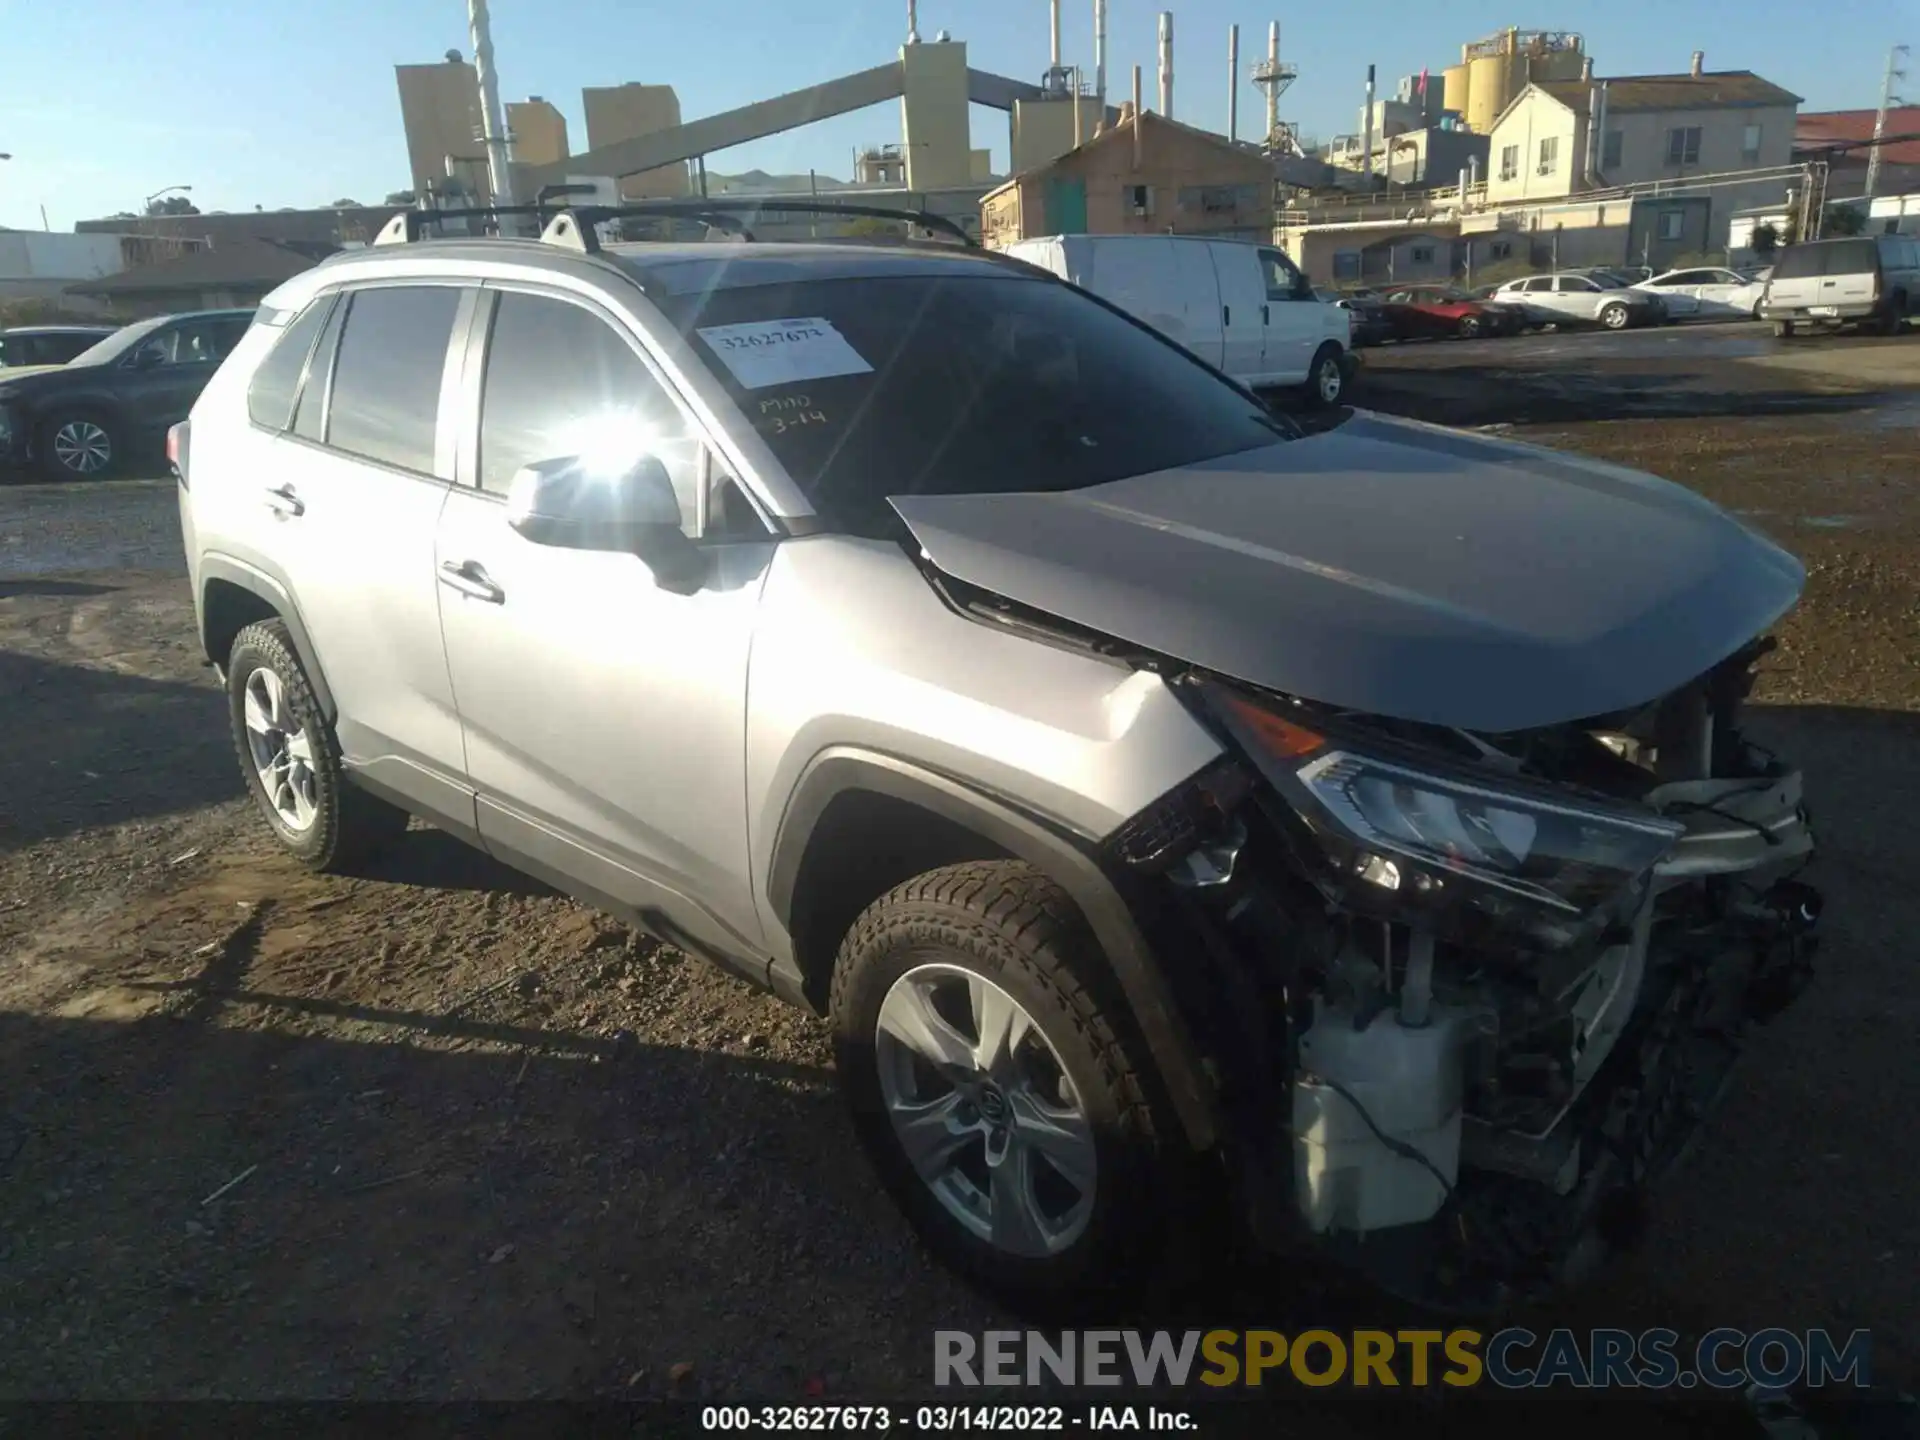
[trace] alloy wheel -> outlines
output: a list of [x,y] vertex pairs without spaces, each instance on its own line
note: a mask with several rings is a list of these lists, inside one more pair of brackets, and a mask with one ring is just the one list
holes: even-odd
[[59,425],[52,438],[53,455],[61,468],[76,475],[91,476],[100,474],[110,465],[113,457],[111,438],[105,429],[91,420],[73,419]]
[[318,794],[315,770],[315,751],[310,734],[290,713],[281,679],[272,669],[261,667],[249,674],[244,687],[244,713],[248,747],[257,777],[274,815],[292,832],[303,832],[312,826],[318,812]]
[[882,1100],[904,1156],[946,1211],[976,1238],[1011,1255],[1038,1259],[1061,1253],[1082,1236],[1092,1215],[1098,1173],[1092,1125],[1054,1047],[1032,1015],[995,982],[951,964],[918,964],[893,983],[880,1008],[875,1030],[875,1057]]

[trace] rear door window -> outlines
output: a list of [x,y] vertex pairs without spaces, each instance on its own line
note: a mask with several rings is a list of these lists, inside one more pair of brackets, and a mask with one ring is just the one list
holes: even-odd
[[325,296],[314,302],[283,330],[256,371],[248,391],[248,413],[255,423],[277,431],[287,429],[308,357],[332,307],[333,296]]
[[426,474],[433,474],[440,390],[461,292],[454,286],[375,287],[353,293],[338,345],[325,438],[327,446],[389,465]]

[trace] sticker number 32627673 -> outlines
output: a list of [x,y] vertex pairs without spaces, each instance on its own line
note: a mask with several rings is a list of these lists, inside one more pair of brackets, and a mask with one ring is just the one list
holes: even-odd
[[749,389],[871,372],[872,367],[828,320],[819,317],[800,317],[699,328],[696,333],[743,387]]

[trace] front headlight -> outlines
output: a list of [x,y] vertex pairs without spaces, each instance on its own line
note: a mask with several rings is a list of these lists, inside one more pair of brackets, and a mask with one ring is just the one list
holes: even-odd
[[1553,794],[1549,789],[1451,771],[1445,763],[1367,753],[1360,745],[1337,741],[1222,687],[1206,686],[1210,706],[1265,775],[1316,835],[1335,867],[1385,890],[1432,902],[1462,887],[1502,892],[1568,915],[1583,914],[1613,897],[1666,856],[1684,831],[1684,825],[1645,812]]

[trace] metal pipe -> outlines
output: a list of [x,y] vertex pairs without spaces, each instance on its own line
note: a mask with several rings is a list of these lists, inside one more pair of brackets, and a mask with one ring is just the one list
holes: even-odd
[[1050,67],[1057,70],[1061,65],[1062,38],[1061,17],[1061,0],[1050,0]]
[[1142,69],[1136,64],[1132,70],[1132,108],[1130,124],[1132,155],[1132,168],[1137,171],[1142,165],[1141,113],[1142,107]]
[[1083,143],[1083,111],[1082,98],[1080,93],[1081,79],[1080,66],[1072,67],[1073,87],[1071,102],[1073,109],[1073,149],[1078,150]]
[[[514,200],[510,145],[494,65],[494,54],[486,0],[469,0],[470,33],[482,112],[483,140],[488,162],[489,183],[495,204],[513,204]],[[500,217],[504,233],[510,233],[505,222],[515,217]]]
[[1239,25],[1230,25],[1229,46],[1228,137],[1231,143],[1237,143],[1238,135],[1237,103],[1238,97]]
[[1100,114],[1104,122],[1106,94],[1106,40],[1107,0],[1094,0],[1094,45],[1095,91],[1100,103]]
[[1370,181],[1373,176],[1372,142],[1374,130],[1375,86],[1375,66],[1370,64],[1367,69],[1365,96],[1365,109],[1363,129],[1363,176]]
[[1173,17],[1171,11],[1162,11],[1159,15],[1159,110],[1164,118],[1172,119],[1173,93],[1173,60],[1172,55]]

